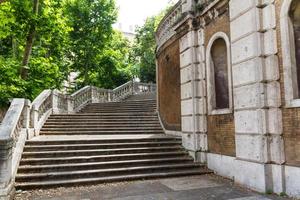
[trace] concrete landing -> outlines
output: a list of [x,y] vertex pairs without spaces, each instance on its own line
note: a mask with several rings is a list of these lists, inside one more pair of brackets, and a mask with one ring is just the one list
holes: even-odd
[[231,181],[223,179],[217,176],[211,175],[205,175],[203,176],[192,176],[177,178],[172,178],[155,180],[143,181],[126,182],[111,184],[107,184],[79,187],[62,188],[46,190],[22,191],[19,190],[15,200],[109,200],[107,199],[114,200],[284,200],[289,198],[280,197],[272,195],[259,194],[233,185]]

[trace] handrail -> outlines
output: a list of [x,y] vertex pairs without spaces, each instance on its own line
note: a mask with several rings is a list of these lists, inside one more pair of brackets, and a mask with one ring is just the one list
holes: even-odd
[[14,134],[16,134],[16,130],[22,125],[20,124],[22,119],[22,113],[24,109],[25,101],[25,99],[13,99],[13,100],[0,126],[0,140],[7,140],[7,139],[15,137]]

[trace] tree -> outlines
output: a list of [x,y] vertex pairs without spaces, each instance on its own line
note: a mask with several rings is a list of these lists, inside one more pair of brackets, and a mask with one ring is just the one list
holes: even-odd
[[166,11],[162,11],[159,15],[147,18],[144,25],[138,28],[130,58],[134,68],[133,71],[135,71],[135,75],[140,78],[142,82],[156,82],[156,75],[155,52],[156,45],[155,36],[155,32],[160,21],[164,15]]
[[[31,99],[35,97],[43,90],[47,88],[60,88],[66,74],[67,65],[65,53],[68,48],[68,34],[71,29],[66,23],[66,19],[64,16],[64,1],[56,0],[44,0],[40,2],[36,1],[10,0],[1,3],[0,10],[0,70],[1,74],[0,83],[0,106],[7,104],[9,99],[15,97],[23,97]],[[25,69],[20,67],[26,66]]]
[[83,85],[87,85],[93,82],[91,78],[93,73],[98,67],[99,61],[99,57],[103,51],[105,47],[111,38],[112,32],[113,32],[112,25],[116,21],[117,14],[114,0],[78,0],[74,1],[70,1],[67,7],[67,11],[70,15],[69,20],[70,25],[73,29],[70,34],[71,40],[71,44],[69,53],[69,57],[72,62],[72,70],[80,72],[81,84]]

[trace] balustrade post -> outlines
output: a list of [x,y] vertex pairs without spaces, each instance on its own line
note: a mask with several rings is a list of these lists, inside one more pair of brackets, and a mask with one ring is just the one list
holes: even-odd
[[74,98],[73,98],[69,96],[67,98],[67,110],[68,114],[70,114],[74,113],[74,109],[75,111],[74,106]]
[[34,131],[32,130],[30,126],[31,110],[31,101],[26,99],[25,102],[24,106],[23,119],[23,126],[22,128],[26,129],[26,134],[27,139],[31,139],[34,135]]
[[55,114],[59,114],[58,101],[58,92],[55,90],[54,89],[51,93],[52,97],[52,113]]
[[3,200],[8,200],[13,198],[14,192],[15,190],[12,181],[12,157],[13,143],[13,139],[11,138],[4,139],[6,138],[0,138],[0,199]]
[[37,130],[38,128],[38,124],[39,114],[38,109],[34,106],[32,106],[30,119],[31,123],[31,129],[30,127],[31,131],[29,132],[33,132],[34,136],[38,136],[39,135]]

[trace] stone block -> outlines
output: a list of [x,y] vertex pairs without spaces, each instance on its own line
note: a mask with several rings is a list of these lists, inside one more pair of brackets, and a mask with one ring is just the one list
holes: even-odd
[[230,23],[230,29],[231,37],[231,41],[235,41],[251,33],[259,31],[261,29],[260,18],[261,9],[257,8],[258,7],[253,7],[247,12],[242,15]]
[[193,113],[193,99],[189,99],[187,100],[182,100],[181,103],[181,115],[192,115]]
[[268,108],[269,107],[275,108],[280,107],[281,103],[281,99],[280,86],[279,82],[275,81],[265,84],[266,88],[267,104]]
[[196,40],[195,39],[194,33],[195,34],[193,31],[191,31],[189,32],[182,37],[179,41],[180,49],[180,53],[181,53],[191,47],[194,46]]
[[206,85],[206,81],[205,80],[201,80],[199,81],[195,81],[196,92],[195,96],[198,97],[206,97],[207,95]]
[[188,82],[192,80],[192,66],[187,66],[189,67],[183,68],[181,69],[180,74],[181,80],[181,84]]
[[263,58],[259,57],[257,57],[255,58],[241,63],[233,66],[232,68],[233,78],[233,87],[238,87],[244,85],[250,84],[261,81],[263,78],[263,70],[264,64],[263,66],[264,61]]
[[261,45],[263,41],[263,34],[261,33],[256,32],[235,42],[231,45],[232,49],[231,48],[232,54],[232,62],[234,65],[244,61],[246,61],[252,58],[254,58],[259,56],[262,54],[262,50]]
[[199,134],[195,134],[191,133],[192,134],[183,134],[182,136],[182,140],[183,146],[186,150],[193,151],[200,151],[200,139],[201,139]]
[[268,118],[267,116],[268,121],[267,130],[268,133],[273,134],[281,135],[283,132],[282,117],[282,113],[280,108],[272,108],[267,110]]
[[205,46],[202,46],[202,45],[198,47],[197,50],[197,54],[198,56],[197,61],[201,62],[205,62],[206,57],[205,52]]
[[262,108],[264,107],[266,103],[265,100],[265,87],[263,83],[258,83],[256,84],[248,85],[237,88],[234,88],[233,95],[234,93],[234,104],[235,110],[245,109],[249,109]]
[[205,45],[205,34],[204,29],[199,29],[198,32],[198,45],[203,46]]
[[269,56],[264,59],[265,73],[265,77],[264,79],[268,81],[272,81],[277,80],[280,78],[279,72],[279,68],[278,57],[277,55],[273,55]]
[[284,179],[283,175],[284,171],[284,166],[282,165],[277,165],[273,164],[271,165],[272,173],[272,177],[273,189],[272,189],[274,193],[280,194],[280,193],[284,192]]
[[207,110],[206,106],[207,108],[206,99],[204,98],[195,98],[195,114],[199,115],[197,114],[202,115],[207,114]]
[[182,131],[185,132],[193,132],[194,129],[193,124],[193,116],[182,116],[181,119]]
[[191,64],[193,60],[192,59],[192,48],[190,48],[188,49],[182,53],[180,55],[180,65],[181,69],[183,67],[185,67]]
[[192,98],[192,88],[193,90],[192,85],[192,84],[193,83],[190,82],[186,83],[182,85],[181,86],[181,99],[185,99]]
[[206,75],[205,73],[205,69],[206,65],[205,67],[205,62],[204,62],[197,64],[196,69],[196,79],[199,80],[204,80]]
[[286,189],[286,193],[290,196],[298,198],[300,198],[300,167],[285,166],[285,171]]
[[235,163],[235,174],[234,178],[235,182],[242,185],[247,186],[247,187],[260,192],[266,192],[267,185],[266,176],[265,177],[266,171],[265,164],[250,162],[240,160],[236,160]]
[[262,29],[264,30],[267,30],[276,28],[276,20],[275,5],[273,4],[269,4],[269,5],[263,8],[262,11],[263,21],[263,25]]
[[271,29],[273,30],[269,30],[263,34],[264,38],[264,45],[263,52],[264,56],[266,56],[273,55],[278,53],[277,45],[277,41],[276,30],[275,30]]
[[243,14],[249,10],[250,9],[256,6],[256,0],[243,0],[243,2],[242,4],[240,0],[231,0],[229,4],[230,10],[230,19],[232,20]]
[[271,135],[269,139],[270,153],[270,158],[271,162],[278,164],[283,164],[285,162],[284,147],[284,142],[282,136],[278,135]]
[[266,134],[267,130],[266,129],[266,111],[263,109],[258,109],[254,110],[250,110],[236,111],[235,114],[235,129],[237,133],[260,134]]
[[242,159],[249,160],[257,162],[261,162],[264,163],[268,161],[268,152],[267,150],[268,146],[268,142],[266,137],[262,135],[250,135],[238,134],[235,136],[236,146],[236,155],[237,157]]
[[207,156],[207,165],[209,169],[213,170],[216,174],[232,179],[234,178],[235,168],[235,157],[232,157],[223,155],[208,153]]

